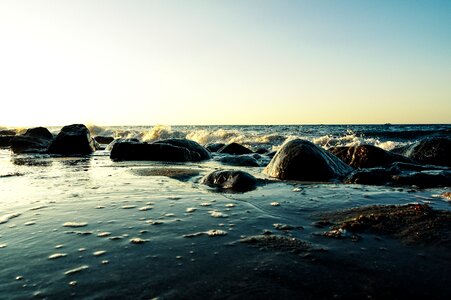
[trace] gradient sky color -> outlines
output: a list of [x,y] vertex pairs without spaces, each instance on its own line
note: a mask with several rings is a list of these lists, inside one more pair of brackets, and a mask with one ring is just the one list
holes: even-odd
[[415,0],[342,1],[328,0],[295,1],[235,0],[224,1],[190,0],[133,1],[63,0],[0,0],[0,125],[14,126],[61,125],[73,123],[88,123],[101,125],[206,124],[301,124],[402,123],[451,123],[451,1]]

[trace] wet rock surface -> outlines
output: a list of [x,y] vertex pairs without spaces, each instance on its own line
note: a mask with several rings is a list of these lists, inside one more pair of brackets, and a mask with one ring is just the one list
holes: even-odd
[[391,164],[395,162],[404,162],[408,163],[412,161],[406,157],[389,152],[375,146],[369,145],[358,145],[360,146],[340,147],[334,147],[327,150],[342,160],[347,164],[355,168],[368,168],[387,165]]
[[226,145],[217,151],[219,153],[223,153],[236,155],[249,154],[253,153],[254,152],[250,149],[237,143],[231,143],[227,145]]
[[286,180],[315,181],[328,181],[336,179],[340,179],[352,171],[351,167],[347,165],[341,160],[332,154],[327,152],[314,144],[308,141],[297,139],[288,142],[278,151],[264,171],[268,176]]
[[116,161],[127,160],[141,160],[156,161],[179,162],[200,161],[201,159],[200,155],[196,152],[192,152],[186,148],[164,143],[151,143],[153,144],[130,142],[118,142],[113,145],[110,155],[111,159]]
[[49,154],[74,155],[85,155],[92,154],[96,149],[96,143],[93,138],[92,138],[88,129],[85,125],[81,124],[74,124],[72,125],[64,126],[52,142],[48,150]]
[[354,233],[360,233],[365,232],[384,235],[389,235],[398,238],[407,243],[412,243],[428,245],[440,245],[451,249],[451,211],[434,210],[428,204],[409,204],[407,205],[378,205],[362,207],[324,214],[320,217],[322,222],[330,222],[334,224],[332,229],[327,236],[336,235],[334,236],[339,237],[347,231]]
[[218,161],[226,165],[237,166],[258,167],[260,166],[256,159],[252,157],[245,155],[238,155],[236,156],[227,156],[219,158]]
[[196,142],[191,140],[185,139],[180,139],[175,138],[171,139],[167,139],[161,140],[154,142],[154,144],[167,144],[183,148],[185,148],[191,152],[196,153],[199,157],[200,158],[196,160],[206,160],[211,158],[211,157],[208,151],[202,146]]
[[208,151],[212,152],[216,152],[225,146],[225,144],[223,143],[210,143],[206,145],[205,146],[205,147]]
[[408,147],[404,151],[405,155],[413,160],[423,164],[427,164],[445,166],[451,167],[451,138],[439,137],[437,138],[431,138],[422,140]]
[[47,128],[41,127],[37,127],[28,129],[23,135],[17,135],[12,138],[10,142],[11,144],[11,150],[15,153],[46,153],[53,139],[53,136]]
[[446,168],[439,168],[431,166],[424,166],[412,164],[396,163],[383,168],[381,167],[355,170],[345,179],[344,183],[374,185],[384,185],[401,186],[405,185],[410,186],[416,186],[422,188],[427,188],[447,186],[451,186],[451,171]]
[[202,179],[202,183],[211,187],[216,188],[219,190],[235,192],[243,192],[250,191],[255,189],[257,185],[257,179],[253,176],[247,173],[242,171],[232,170],[218,170],[220,171],[215,171],[207,175]]
[[277,235],[259,235],[247,237],[240,239],[240,243],[248,244],[252,246],[267,250],[273,250],[285,252],[298,253],[305,251],[311,250],[312,248],[311,244],[307,242],[293,237]]

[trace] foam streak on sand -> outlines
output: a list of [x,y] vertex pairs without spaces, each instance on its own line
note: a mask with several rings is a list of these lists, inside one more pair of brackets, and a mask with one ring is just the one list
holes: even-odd
[[84,265],[67,271],[63,273],[65,274],[63,275],[72,275],[80,272],[89,268],[89,266],[88,265]]
[[8,214],[5,215],[1,216],[0,217],[0,224],[6,223],[11,219],[12,219],[21,215],[20,213],[12,213]]

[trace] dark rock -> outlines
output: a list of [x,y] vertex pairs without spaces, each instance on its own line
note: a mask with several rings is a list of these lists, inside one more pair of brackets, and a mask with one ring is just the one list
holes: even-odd
[[108,136],[96,136],[95,135],[94,140],[100,144],[109,144],[114,141],[114,137]]
[[238,156],[227,156],[219,158],[220,162],[226,165],[239,166],[258,167],[260,166],[255,158],[248,156],[244,155],[240,155]]
[[226,145],[217,151],[217,152],[222,153],[224,153],[236,155],[248,154],[253,153],[253,151],[237,143],[232,143],[227,145]]
[[16,131],[14,130],[0,130],[0,136],[14,136],[16,135]]
[[405,153],[406,156],[420,163],[425,164],[430,164],[435,165],[446,166],[451,167],[451,138],[438,137],[436,138],[424,139],[408,147]]
[[211,144],[207,144],[205,147],[208,151],[212,152],[216,152],[225,146],[225,144],[223,143],[210,143]]
[[169,139],[159,140],[153,143],[163,144],[167,144],[179,147],[185,148],[191,152],[194,152],[198,154],[200,158],[200,160],[204,160],[212,158],[211,157],[208,151],[202,146],[196,142],[191,140],[185,139],[171,138],[173,139]]
[[268,149],[264,148],[259,148],[253,152],[256,152],[254,153],[262,154],[266,154],[270,151]]
[[11,139],[11,150],[15,153],[46,153],[52,140],[53,140],[53,136],[47,128],[41,127],[37,127],[28,129],[25,134],[16,136]]
[[74,155],[87,155],[93,153],[96,149],[96,143],[93,138],[92,138],[88,129],[85,125],[81,124],[74,124],[72,125],[64,126],[56,137],[51,144],[48,151],[51,154]]
[[112,150],[113,146],[117,143],[122,143],[126,142],[133,143],[140,143],[140,141],[138,139],[134,138],[129,139],[119,138],[120,139],[116,139],[109,144],[106,148],[105,150],[110,151]]
[[0,148],[5,148],[10,147],[11,143],[11,139],[15,136],[10,135],[12,136],[4,135],[0,135]]
[[334,147],[327,150],[342,160],[347,164],[355,168],[368,168],[392,164],[394,162],[410,162],[412,161],[403,156],[391,153],[375,146],[369,145],[358,145],[360,146],[342,147]]
[[250,191],[256,188],[257,183],[257,179],[251,175],[247,173],[242,171],[230,170],[218,170],[220,171],[215,171],[207,175],[202,179],[202,183],[207,185],[221,190],[225,190],[235,192],[243,192]]
[[269,157],[272,158],[276,155],[277,151],[272,151],[268,153],[265,155]]
[[174,168],[142,168],[132,169],[131,172],[136,175],[141,176],[164,176],[185,182],[190,180],[193,177],[199,175],[199,171],[194,169],[178,168]]
[[46,128],[44,127],[37,127],[28,129],[27,130],[24,135],[24,136],[28,136],[32,137],[41,138],[45,139],[50,140],[54,138],[53,134]]
[[125,160],[138,160],[161,161],[181,162],[196,161],[200,161],[201,159],[200,155],[196,152],[191,151],[186,148],[163,143],[151,143],[153,144],[130,142],[118,142],[113,145],[110,155],[110,159],[118,161]]
[[327,181],[335,179],[340,179],[352,171],[351,167],[347,165],[337,157],[308,141],[297,139],[288,142],[282,146],[263,172],[269,176],[285,180],[318,181]]
[[[449,238],[451,233],[451,211],[435,210],[426,204],[408,204],[406,205],[380,205],[361,207],[341,211],[322,214],[321,218],[323,222],[330,222],[335,224],[331,232],[367,232],[375,234],[390,235],[401,239],[407,243],[417,243],[427,245],[439,245],[449,247],[451,246],[451,239]],[[326,236],[332,236],[327,233]]]
[[383,168],[372,168],[356,170],[349,175],[345,182],[346,183],[372,185],[411,186],[416,186],[422,188],[427,188],[447,186],[451,186],[451,172],[449,169],[441,168],[435,168],[432,166],[423,166],[411,164],[395,163],[390,166]]

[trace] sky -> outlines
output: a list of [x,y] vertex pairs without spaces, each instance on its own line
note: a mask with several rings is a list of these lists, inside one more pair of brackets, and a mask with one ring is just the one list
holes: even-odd
[[110,1],[90,0],[0,0],[0,126],[55,126],[75,123],[114,125],[262,124],[345,124],[410,123],[451,123],[451,1],[418,0],[310,0],[252,0],[178,0],[143,1],[137,0]]

